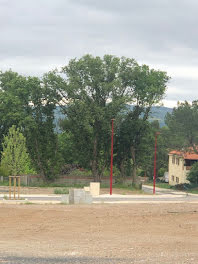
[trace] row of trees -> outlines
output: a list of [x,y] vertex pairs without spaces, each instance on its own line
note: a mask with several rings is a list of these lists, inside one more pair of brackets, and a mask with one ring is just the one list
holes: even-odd
[[[164,96],[169,78],[166,73],[158,70],[151,69],[146,65],[139,65],[135,60],[124,57],[120,58],[106,54],[103,58],[87,55],[79,59],[72,59],[61,71],[55,70],[46,74],[42,78],[21,76],[13,71],[0,72],[0,143],[8,133],[9,128],[15,125],[26,139],[26,145],[30,160],[29,168],[42,175],[45,180],[52,180],[60,171],[64,163],[75,163],[84,168],[91,170],[95,181],[100,181],[105,169],[109,167],[110,153],[111,119],[115,118],[115,134],[114,163],[120,172],[121,178],[131,175],[133,183],[137,183],[137,168],[141,168],[145,174],[152,176],[153,161],[154,133],[160,129],[157,122],[149,123],[148,120],[152,106],[158,104]],[[159,167],[167,168],[167,156],[169,129],[162,128],[163,132],[159,139]],[[65,117],[60,121],[61,133],[56,132],[54,120],[54,114],[58,105]],[[171,119],[168,115],[167,124],[171,127]]]

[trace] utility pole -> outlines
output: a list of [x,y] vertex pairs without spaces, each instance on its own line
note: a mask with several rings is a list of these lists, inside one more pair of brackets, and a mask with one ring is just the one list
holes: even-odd
[[157,137],[160,133],[161,132],[156,132],[155,135],[155,146],[154,161],[154,170],[153,185],[153,194],[155,194],[155,190],[156,176],[156,162],[157,148]]
[[112,128],[111,143],[111,160],[110,175],[110,195],[112,195],[112,189],[113,175],[113,143],[114,129],[114,119],[112,119]]

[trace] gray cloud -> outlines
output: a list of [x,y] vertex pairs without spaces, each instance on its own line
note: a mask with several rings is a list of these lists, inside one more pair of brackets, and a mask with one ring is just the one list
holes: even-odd
[[[45,72],[56,67],[66,64],[68,60],[74,57],[79,57],[87,53],[101,56],[108,53],[120,56],[134,57],[139,63],[147,63],[155,67],[165,69],[171,74],[172,80],[169,85],[166,100],[172,100],[182,98],[193,100],[196,95],[196,86],[198,82],[198,77],[194,74],[193,82],[190,74],[193,68],[195,73],[198,68],[198,27],[197,29],[198,18],[197,14],[198,4],[195,0],[168,0],[164,1],[156,0],[99,0],[44,0],[40,1],[26,0],[0,0],[0,69],[4,70],[10,68],[25,74],[33,74],[40,75]],[[186,69],[180,70],[182,64]]]

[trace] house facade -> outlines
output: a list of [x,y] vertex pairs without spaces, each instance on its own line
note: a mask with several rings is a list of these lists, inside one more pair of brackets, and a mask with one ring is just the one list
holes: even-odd
[[170,185],[174,185],[186,183],[189,183],[188,179],[187,181],[187,176],[193,164],[198,161],[198,154],[190,152],[184,152],[174,150],[169,153],[169,183]]

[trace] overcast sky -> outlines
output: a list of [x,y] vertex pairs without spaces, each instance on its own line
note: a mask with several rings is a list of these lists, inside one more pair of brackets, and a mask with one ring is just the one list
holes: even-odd
[[140,64],[145,63],[156,69],[165,70],[172,79],[169,83],[166,98],[164,102],[164,106],[175,106],[177,101],[198,99],[198,4],[198,0],[38,0],[0,0],[0,69],[5,70],[10,68],[22,74],[41,76],[43,73],[66,64],[71,58],[80,57],[88,53],[101,56],[105,54],[110,54],[135,58]]

